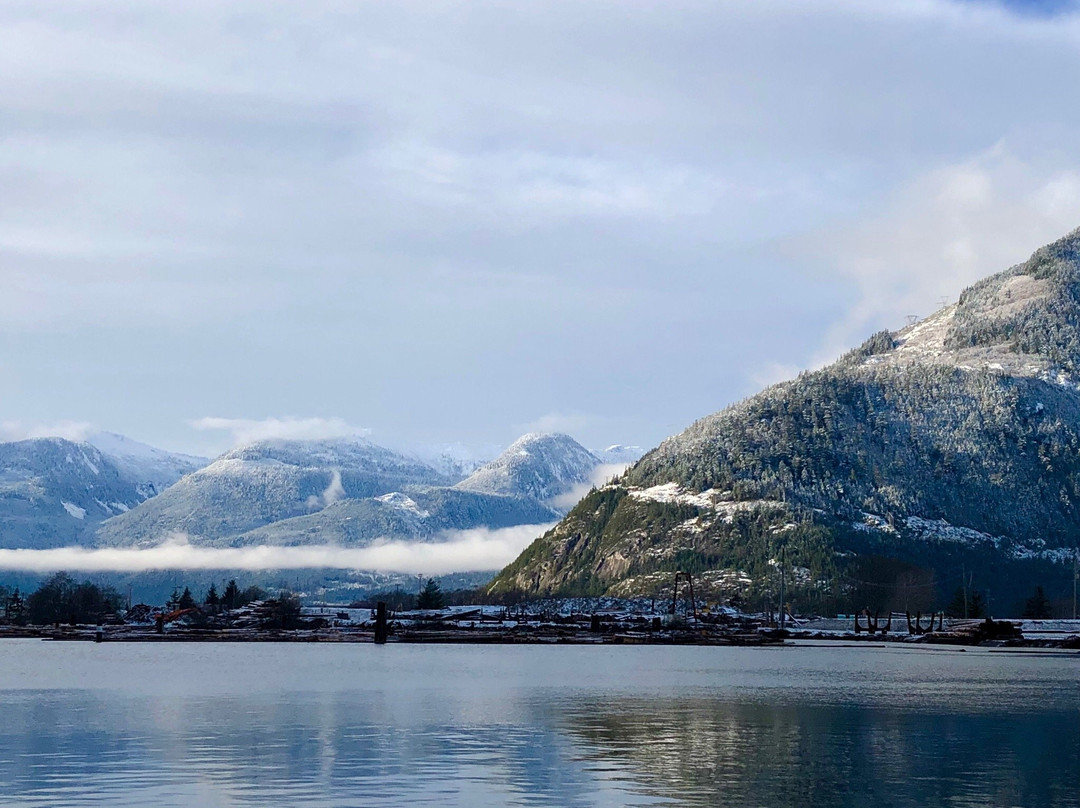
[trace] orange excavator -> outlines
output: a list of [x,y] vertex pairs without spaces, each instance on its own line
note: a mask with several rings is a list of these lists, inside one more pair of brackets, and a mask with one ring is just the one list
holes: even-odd
[[184,608],[182,609],[177,609],[167,614],[159,613],[156,617],[157,629],[159,632],[163,631],[165,625],[174,621],[188,614],[198,611],[198,608]]

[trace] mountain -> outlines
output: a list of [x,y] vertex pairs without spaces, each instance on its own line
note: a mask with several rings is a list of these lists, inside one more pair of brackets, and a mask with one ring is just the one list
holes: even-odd
[[602,463],[599,459],[567,435],[529,433],[516,440],[502,455],[480,468],[455,486],[460,490],[528,498],[558,506],[560,498],[576,494],[574,502],[587,491],[594,471]]
[[125,477],[136,484],[145,498],[154,496],[179,480],[183,476],[207,465],[210,461],[206,458],[165,451],[115,433],[99,432],[88,436],[87,441],[109,458]]
[[448,444],[407,447],[405,453],[415,457],[438,471],[444,476],[457,482],[465,478],[487,463],[496,452],[478,456],[475,451],[459,443],[448,443]]
[[452,481],[424,463],[360,439],[343,440],[299,441],[274,440],[259,442],[230,451],[207,466],[184,477],[156,497],[102,525],[97,532],[98,543],[108,546],[153,545],[177,532],[187,534],[194,543],[229,544],[236,536],[277,521],[310,514],[343,499],[379,496],[412,485],[447,485]]
[[700,593],[774,603],[782,569],[791,595],[806,608],[934,607],[961,585],[992,589],[1001,604],[1029,592],[1035,583],[1069,581],[1080,522],[1080,230],[1036,252],[1028,261],[973,285],[954,304],[899,332],[880,332],[827,368],[802,375],[699,421],[644,456],[619,479],[588,495],[557,527],[539,539],[493,581],[493,591],[520,590],[527,593],[646,594],[669,590],[675,569],[695,572]]
[[98,526],[96,540],[102,546],[152,546],[177,533],[186,534],[192,543],[210,546],[324,544],[363,546],[378,539],[433,540],[452,530],[551,524],[564,512],[556,509],[561,497],[571,496],[575,503],[588,488],[599,460],[565,435],[525,435],[501,456],[462,481],[410,456],[361,440],[335,441],[267,441],[236,449],[186,476],[154,498]]
[[338,501],[315,513],[282,520],[237,536],[230,543],[236,545],[278,545],[333,544],[345,546],[367,546],[378,540],[391,537],[398,540],[431,541],[439,539],[447,532],[481,527],[495,529],[524,525],[550,524],[558,520],[560,514],[533,499],[465,491],[443,487],[410,487],[403,490],[363,499],[349,499]]
[[600,462],[606,465],[628,465],[637,461],[645,454],[645,450],[639,446],[615,444],[604,449],[592,452]]
[[82,543],[94,526],[106,519],[135,507],[145,499],[138,486],[107,456],[92,445],[55,438],[40,438],[0,444],[0,548],[42,548]]

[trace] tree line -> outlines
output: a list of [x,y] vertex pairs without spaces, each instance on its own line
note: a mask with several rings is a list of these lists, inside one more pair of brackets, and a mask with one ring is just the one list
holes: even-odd
[[[16,625],[89,624],[115,622],[121,619],[126,610],[126,599],[112,586],[97,584],[86,580],[78,582],[66,572],[58,572],[42,583],[33,593],[25,594],[20,589],[0,585],[0,621]],[[197,598],[186,585],[181,592],[178,587],[164,605],[166,612],[204,610],[212,613],[239,608],[267,597],[267,593],[256,585],[242,589],[235,579],[230,579],[220,594],[213,583],[201,598]]]

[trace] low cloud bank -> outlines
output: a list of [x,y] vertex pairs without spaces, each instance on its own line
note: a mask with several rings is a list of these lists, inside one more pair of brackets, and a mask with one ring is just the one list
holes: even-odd
[[92,424],[86,422],[65,420],[51,423],[27,423],[19,421],[6,421],[0,422],[0,442],[17,441],[39,438],[56,437],[78,442],[88,440],[95,430]]
[[233,446],[271,439],[302,440],[319,440],[367,436],[371,432],[367,428],[351,424],[340,418],[304,417],[285,416],[260,419],[240,419],[216,417],[205,417],[191,421],[190,425],[198,431],[229,432]]
[[551,504],[555,507],[568,512],[594,487],[602,487],[624,472],[632,463],[614,463],[612,464],[603,464],[596,467],[590,475],[589,481],[577,486],[553,499]]
[[106,548],[0,549],[0,569],[29,571],[46,573],[61,570],[84,572],[136,572],[173,569],[192,570],[216,570],[355,569],[382,572],[441,575],[459,572],[500,569],[511,561],[534,539],[554,525],[537,524],[491,530],[486,528],[448,532],[437,542],[384,542],[361,548],[351,548],[334,545],[279,546],[258,546],[227,548],[200,547],[190,544],[185,535],[176,534],[158,546],[146,548]]

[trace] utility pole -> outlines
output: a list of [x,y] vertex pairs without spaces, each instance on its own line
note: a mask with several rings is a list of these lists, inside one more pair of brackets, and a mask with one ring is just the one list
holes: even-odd
[[781,548],[781,555],[780,572],[781,576],[780,587],[780,608],[779,627],[783,630],[785,621],[785,599],[786,595],[785,590],[786,577],[785,573],[786,551],[786,545]]
[[1073,601],[1073,620],[1077,620],[1077,588],[1078,580],[1080,580],[1080,564],[1077,563],[1080,561],[1080,548],[1074,547],[1074,556]]
[[962,584],[963,594],[964,618],[968,620],[968,603],[967,586],[968,584],[966,570],[966,566],[962,565]]

